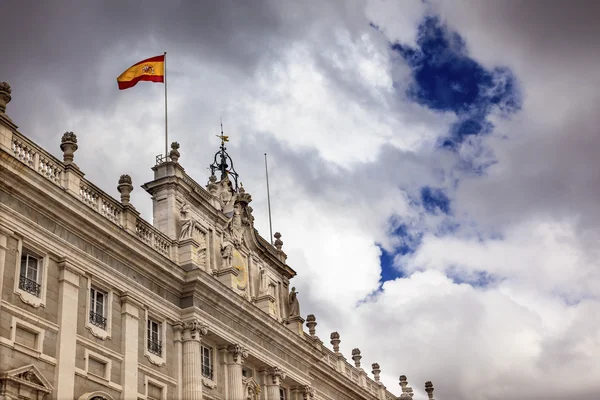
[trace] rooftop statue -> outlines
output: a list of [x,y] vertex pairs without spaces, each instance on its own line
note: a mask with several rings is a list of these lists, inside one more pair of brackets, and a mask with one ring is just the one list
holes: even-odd
[[295,291],[295,287],[292,287],[292,289],[289,295],[289,316],[292,317],[296,317],[300,315],[299,304],[297,297],[298,292]]

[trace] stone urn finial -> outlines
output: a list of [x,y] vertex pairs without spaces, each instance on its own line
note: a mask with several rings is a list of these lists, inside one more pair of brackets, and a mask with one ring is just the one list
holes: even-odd
[[282,250],[283,242],[281,239],[281,235],[282,236],[280,232],[276,232],[274,235],[275,239],[276,239],[274,242],[274,246],[280,251]]
[[133,189],[132,180],[130,176],[126,174],[122,174],[119,179],[117,188],[120,193],[121,197],[121,203],[124,205],[130,205],[130,194]]
[[429,399],[433,400],[433,393],[434,389],[433,385],[431,381],[427,381],[425,384],[425,391],[427,392],[428,398]]
[[4,114],[6,110],[6,106],[11,100],[11,90],[10,85],[6,82],[0,82],[0,114]]
[[330,336],[331,342],[330,342],[332,345],[335,353],[338,353],[339,351],[339,346],[340,342],[341,342],[339,333],[337,332],[332,332]]
[[362,367],[360,361],[362,357],[361,355],[361,351],[357,348],[354,348],[352,351],[352,358],[355,363],[355,367],[358,368]]
[[211,174],[209,178],[209,181],[206,186],[207,190],[212,194],[210,195],[216,196],[218,191],[218,186],[216,183],[217,179],[215,175],[213,174]]
[[381,381],[380,380],[380,374],[381,372],[380,367],[378,363],[373,363],[372,366],[372,372],[374,376],[374,380],[377,382]]
[[78,148],[76,135],[72,132],[68,131],[63,134],[61,141],[60,148],[63,153],[63,157],[64,163],[68,165],[73,163],[74,157],[74,153]]
[[399,385],[401,386],[402,392],[400,399],[405,399],[410,398],[409,393],[408,395],[407,384],[408,386],[407,378],[405,375],[401,375],[399,378]]
[[171,145],[171,151],[169,152],[169,156],[172,161],[177,163],[180,156],[180,154],[178,150],[180,147],[179,143],[177,142],[172,142]]
[[316,332],[315,328],[317,325],[316,318],[314,314],[308,314],[306,320],[306,324],[309,330],[309,334],[314,337]]

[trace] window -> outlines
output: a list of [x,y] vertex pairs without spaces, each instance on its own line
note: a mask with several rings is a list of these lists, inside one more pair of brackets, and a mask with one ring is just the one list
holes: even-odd
[[107,298],[107,293],[96,288],[92,287],[90,290],[90,303],[89,322],[94,325],[106,331],[107,320],[106,316]]
[[19,289],[20,289],[37,297],[40,297],[41,288],[40,277],[40,273],[41,265],[39,257],[36,256],[25,250],[24,249],[21,259],[19,283]]
[[15,349],[34,357],[39,358],[42,351],[42,345],[44,342],[44,330],[37,326],[12,316],[11,318],[10,329],[11,333],[10,340]]
[[161,327],[161,323],[155,321],[148,318],[147,325],[147,348],[149,352],[157,355],[162,357]]
[[84,351],[84,355],[85,365],[84,370],[87,378],[97,383],[104,385],[110,384],[112,373],[112,362],[111,358],[105,356],[94,352],[86,348]]
[[167,391],[167,385],[164,383],[151,378],[145,375],[144,380],[146,395],[146,400],[165,400],[169,398]]
[[107,364],[95,358],[90,357],[88,361],[88,372],[97,376],[100,377],[104,378],[106,375],[106,370]]
[[150,383],[148,383],[147,395],[147,399],[150,400],[161,400],[163,397],[163,388],[157,385]]
[[213,380],[213,373],[212,352],[213,354],[212,348],[203,346],[201,347],[202,367],[202,375],[207,378]]
[[280,400],[287,400],[287,394],[286,389],[282,388],[279,389],[279,394]]

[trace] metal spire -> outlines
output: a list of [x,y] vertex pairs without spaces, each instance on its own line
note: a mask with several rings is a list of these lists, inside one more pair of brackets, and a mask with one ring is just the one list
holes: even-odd
[[[226,151],[225,142],[229,142],[229,136],[224,135],[223,130],[222,117],[221,120],[221,134],[216,136],[221,139],[221,143],[219,151],[215,155],[213,163],[210,166],[212,176],[215,174],[215,171],[220,171],[221,175],[221,180],[229,176],[232,177],[235,185],[234,189],[237,191],[238,189],[238,175],[233,166],[233,162],[231,158]],[[219,158],[219,161],[216,159]]]

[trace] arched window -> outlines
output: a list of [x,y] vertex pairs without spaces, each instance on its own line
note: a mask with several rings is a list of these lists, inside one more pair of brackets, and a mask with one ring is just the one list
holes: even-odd
[[94,392],[89,392],[84,394],[80,396],[77,400],[114,400],[113,397],[106,393],[98,391]]

